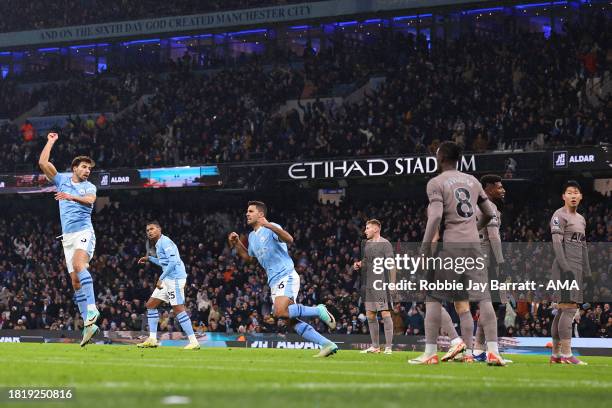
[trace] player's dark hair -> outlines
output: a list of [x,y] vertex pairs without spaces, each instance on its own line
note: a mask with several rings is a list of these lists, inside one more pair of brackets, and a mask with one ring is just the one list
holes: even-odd
[[563,185],[562,194],[565,194],[568,188],[573,187],[578,189],[581,194],[582,194],[582,189],[580,185],[577,181],[573,180],[569,180]]
[[256,206],[256,207],[259,211],[263,212],[264,216],[268,215],[267,214],[267,208],[266,204],[260,201],[249,201],[248,204],[248,206],[252,206],[250,205]]
[[154,225],[161,229],[161,227],[160,223],[156,220],[152,220],[146,223],[147,227],[149,225]]
[[377,225],[380,229],[381,227],[381,222],[379,220],[375,219],[371,219],[366,222],[366,225],[369,224]]
[[78,156],[73,159],[71,166],[71,169],[74,169],[74,167],[78,167],[82,162],[89,164],[92,168],[96,166],[94,160],[87,156]]
[[464,149],[460,145],[452,141],[444,141],[439,146],[438,150],[444,162],[449,162],[454,163],[458,162]]
[[486,189],[488,185],[497,183],[502,181],[502,178],[500,176],[492,174],[488,174],[481,177],[480,181],[483,188],[484,189]]

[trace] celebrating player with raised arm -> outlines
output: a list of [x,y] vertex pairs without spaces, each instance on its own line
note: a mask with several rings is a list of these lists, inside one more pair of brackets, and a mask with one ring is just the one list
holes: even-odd
[[[464,245],[456,252],[474,257],[482,255],[480,248],[478,230],[487,225],[494,215],[494,211],[480,183],[473,176],[457,171],[457,164],[461,156],[461,147],[454,142],[446,141],[441,144],[436,155],[438,167],[442,173],[429,181],[427,185],[427,193],[429,200],[427,224],[420,253],[430,257],[432,244],[443,218],[445,228],[443,238],[443,244],[450,243],[448,251],[452,253],[454,243],[458,247]],[[435,364],[439,362],[437,354],[437,339],[441,324],[441,294],[429,292],[426,302],[426,315],[425,322],[426,344],[425,354],[409,361],[410,364]],[[460,319],[463,340],[467,352],[464,361],[473,362],[472,349],[474,322],[470,310],[468,293],[464,291],[453,294],[451,299],[445,300],[453,300]],[[484,214],[477,224],[475,213],[477,205]],[[469,269],[461,278],[471,278]]]
[[39,166],[47,178],[58,188],[54,198],[59,202],[59,207],[62,230],[62,241],[67,267],[75,293],[75,300],[84,321],[83,337],[81,343],[81,347],[85,346],[99,329],[95,323],[100,315],[96,307],[92,276],[88,270],[88,264],[94,253],[96,239],[91,219],[91,215],[96,197],[97,188],[88,179],[95,164],[93,160],[86,156],[79,156],[73,159],[71,166],[72,172],[71,176],[60,174],[49,160],[52,149],[58,138],[58,133],[49,133],[47,142],[39,157]]
[[162,302],[169,303],[172,307],[176,317],[183,330],[188,335],[189,343],[183,348],[189,350],[196,350],[201,348],[195,336],[191,322],[184,305],[185,301],[184,291],[187,275],[185,266],[181,258],[177,247],[171,239],[162,233],[160,224],[156,221],[150,221],[146,227],[147,238],[155,244],[156,256],[148,256],[142,257],[138,260],[139,264],[151,262],[161,267],[163,271],[156,284],[156,288],[146,304],[150,334],[148,339],[136,346],[143,348],[153,348],[158,346],[157,339],[157,328],[159,320],[159,313],[157,309]]
[[[553,266],[553,279],[576,280],[580,288],[584,278],[591,276],[585,233],[586,233],[586,222],[583,216],[576,211],[582,199],[582,190],[577,181],[569,181],[563,186],[562,197],[565,205],[554,213],[550,223],[555,259]],[[553,342],[552,354],[550,359],[551,363],[583,365],[588,364],[574,357],[571,349],[572,323],[577,310],[577,303],[583,303],[582,290],[570,291],[566,290],[562,292],[557,314],[553,320],[551,331]]]
[[231,232],[228,237],[229,245],[236,250],[238,256],[248,263],[257,260],[267,273],[273,304],[274,315],[279,318],[290,318],[289,324],[302,337],[321,346],[321,350],[315,357],[326,357],[336,353],[338,349],[337,345],[321,335],[310,325],[298,318],[305,318],[318,317],[333,330],[336,326],[335,318],[322,303],[317,306],[306,306],[296,303],[300,285],[300,278],[294,268],[294,263],[288,253],[287,245],[293,243],[293,237],[278,224],[269,222],[266,218],[267,210],[266,205],[259,201],[249,201],[246,215],[247,224],[253,228],[248,237],[248,249],[244,246],[236,232]]

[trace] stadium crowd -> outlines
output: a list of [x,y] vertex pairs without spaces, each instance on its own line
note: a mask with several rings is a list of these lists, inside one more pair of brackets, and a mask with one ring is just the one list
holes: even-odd
[[[104,330],[140,330],[145,328],[144,304],[151,294],[158,271],[154,265],[137,265],[137,259],[145,253],[145,224],[154,217],[160,221],[165,233],[176,241],[187,268],[186,306],[197,330],[229,333],[284,332],[288,329],[282,320],[277,321],[271,314],[271,302],[264,271],[258,266],[242,264],[225,243],[228,232],[234,230],[247,234],[242,208],[229,207],[220,211],[205,210],[199,203],[186,204],[178,210],[159,208],[155,211],[144,210],[141,205],[122,201],[119,205],[108,206],[93,216],[97,239],[96,253],[90,267],[95,283],[98,305],[102,315],[101,326]],[[366,220],[374,216],[383,221],[383,235],[393,240],[418,242],[425,228],[425,206],[418,202],[385,201],[362,206],[357,203],[335,205],[321,203],[272,213],[270,218],[281,223],[294,237],[296,243],[289,249],[302,282],[299,302],[309,305],[326,303],[338,320],[337,334],[368,333],[358,284],[359,274],[350,267],[360,255],[360,241]],[[59,222],[48,208],[44,211],[21,212],[0,221],[0,328],[77,330],[82,323],[72,298],[73,291],[64,265],[61,241],[57,239]],[[549,303],[530,303],[518,296],[511,299],[510,307],[503,305],[499,308],[499,334],[506,336],[549,336],[551,321],[557,311],[556,305]],[[552,213],[532,206],[509,206],[502,217],[502,240],[507,241],[550,241],[548,222]],[[612,317],[609,303],[584,303],[576,322],[577,333],[583,337],[610,337],[612,333]],[[587,241],[611,242],[612,236],[611,210],[604,197],[587,199],[582,211],[587,219]],[[424,305],[420,303],[396,303],[392,313],[396,335],[423,335]],[[180,331],[169,308],[164,308],[160,318],[161,331]],[[316,330],[327,331],[326,326],[315,319]],[[546,208],[557,208],[552,201]]]
[[6,32],[54,28],[59,27],[139,19],[154,18],[177,15],[184,15],[259,7],[300,3],[300,0],[209,0],[205,1],[187,0],[180,0],[169,3],[162,3],[152,0],[65,0],[53,2],[49,2],[42,0],[25,1],[15,0],[5,0],[0,3],[0,13],[3,17],[0,21],[0,32]]
[[[286,64],[289,52],[271,52],[265,57],[245,58],[243,62],[212,71],[201,71],[174,67],[169,73],[134,72],[112,79],[80,79],[34,91],[35,95],[13,96],[15,85],[4,84],[7,94],[0,97],[10,112],[16,112],[14,103],[48,100],[48,112],[75,112],[109,110],[115,113],[127,106],[115,119],[104,120],[105,126],[88,126],[87,114],[69,122],[62,132],[63,137],[81,142],[80,150],[94,158],[100,167],[160,165],[180,165],[252,160],[292,160],[304,158],[433,152],[440,141],[452,139],[474,152],[508,147],[537,148],[610,142],[612,134],[609,117],[611,97],[594,92],[592,78],[596,76],[610,82],[609,63],[606,59],[611,32],[609,19],[596,15],[567,25],[565,35],[517,34],[503,40],[469,34],[450,42],[432,41],[383,29],[374,36],[355,37],[338,33],[329,39],[332,45],[315,51],[308,45],[299,59],[301,67]],[[21,129],[8,122],[0,125],[0,170],[13,171],[17,168],[35,167],[36,161],[29,152],[41,148],[46,137],[42,132],[33,138],[25,138]],[[384,77],[386,81],[378,88],[368,90],[362,99],[340,104],[317,98],[283,114],[278,111],[286,100],[298,98],[307,91],[316,96],[335,94],[337,84],[350,83],[354,90],[372,77]],[[132,104],[144,94],[151,94],[147,102]]]

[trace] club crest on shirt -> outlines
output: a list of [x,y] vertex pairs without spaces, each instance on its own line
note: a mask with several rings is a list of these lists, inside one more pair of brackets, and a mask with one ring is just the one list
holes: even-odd
[[83,195],[85,194],[85,190],[83,189],[79,189],[78,192],[79,194]]
[[552,222],[554,226],[559,226],[560,224],[559,218],[556,216],[554,217],[553,218]]

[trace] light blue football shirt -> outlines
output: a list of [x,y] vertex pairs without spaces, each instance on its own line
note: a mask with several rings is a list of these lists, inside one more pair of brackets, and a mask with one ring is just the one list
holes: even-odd
[[[93,209],[93,205],[84,205],[73,201],[65,200],[59,200],[60,217],[62,228],[62,233],[64,234],[77,232],[89,229],[94,229],[91,221],[91,214]],[[53,180],[58,192],[64,192],[74,196],[82,197],[89,195],[96,195],[97,189],[91,182],[87,181],[76,183],[72,181],[71,176],[64,174],[57,173]]]
[[155,264],[162,267],[162,273],[158,280],[169,279],[186,279],[187,275],[185,266],[180,256],[178,248],[170,238],[162,234],[155,246],[156,248],[157,257],[148,256],[148,260]]
[[[256,258],[260,264],[266,271],[268,279],[268,284],[271,286],[276,282],[290,274],[294,271],[294,264],[292,259],[288,253],[287,244],[281,241],[277,235],[271,230],[261,226],[260,228],[250,233],[248,239],[248,254]],[[280,225],[273,223],[272,224],[280,228]]]

